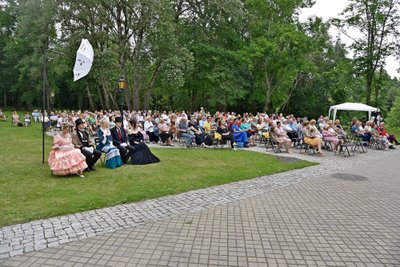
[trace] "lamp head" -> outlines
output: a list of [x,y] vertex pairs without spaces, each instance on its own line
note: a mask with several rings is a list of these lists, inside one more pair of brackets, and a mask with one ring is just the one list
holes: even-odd
[[127,85],[127,83],[125,79],[124,80],[124,76],[121,76],[118,82],[118,86],[119,90],[123,90],[126,89]]

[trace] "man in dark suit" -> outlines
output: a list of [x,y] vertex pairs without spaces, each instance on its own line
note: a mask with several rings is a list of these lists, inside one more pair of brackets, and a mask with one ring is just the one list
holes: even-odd
[[115,120],[115,125],[116,126],[111,129],[110,129],[113,142],[114,146],[115,146],[119,149],[122,160],[125,163],[127,163],[128,159],[132,156],[135,150],[134,146],[129,145],[125,129],[123,127],[123,121],[122,117],[117,117]]
[[102,155],[101,151],[96,150],[92,141],[90,138],[88,131],[85,130],[85,123],[86,122],[79,118],[75,121],[76,126],[76,130],[72,132],[71,136],[72,138],[72,142],[76,148],[80,149],[82,154],[86,157],[86,162],[88,166],[87,172],[88,171],[94,171],[95,169],[94,165]]

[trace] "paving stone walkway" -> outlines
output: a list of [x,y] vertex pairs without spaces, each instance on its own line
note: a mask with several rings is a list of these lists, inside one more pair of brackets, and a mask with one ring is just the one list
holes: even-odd
[[[53,266],[57,265],[130,266],[212,266],[321,265],[366,266],[400,265],[400,186],[399,165],[391,162],[399,162],[400,152],[396,151],[373,151],[347,158],[329,156],[325,157],[302,155],[289,155],[321,162],[318,166],[185,193],[152,200],[1,228],[0,257],[4,258],[0,266]],[[338,179],[330,175],[339,172],[363,174],[368,180]],[[346,170],[351,165],[353,170]]]

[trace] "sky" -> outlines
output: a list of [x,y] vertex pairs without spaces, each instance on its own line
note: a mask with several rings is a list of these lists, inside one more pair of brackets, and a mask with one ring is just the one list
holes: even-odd
[[[321,17],[325,21],[331,18],[335,17],[342,12],[349,2],[348,0],[316,0],[316,2],[312,8],[307,8],[301,9],[300,17],[300,21],[306,21],[309,16],[317,16]],[[400,62],[395,60],[397,59],[393,56],[389,56],[386,61],[386,65],[385,69],[392,78],[396,77],[400,78],[400,73],[396,70],[400,68]],[[339,32],[335,27],[331,27],[330,33],[333,38],[335,38],[339,35],[343,42],[350,46],[352,40]],[[353,35],[357,35],[357,32],[348,32]],[[351,54],[348,55],[351,56]]]

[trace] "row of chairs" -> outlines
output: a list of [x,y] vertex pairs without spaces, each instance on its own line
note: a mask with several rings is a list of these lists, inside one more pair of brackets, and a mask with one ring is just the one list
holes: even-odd
[[[378,140],[372,137],[370,142],[364,141],[362,137],[355,134],[349,134],[347,138],[343,138],[344,142],[340,144],[334,155],[342,155],[345,157],[351,156],[355,154],[355,152],[364,153],[368,152],[368,148],[372,148],[374,149],[381,150],[385,149],[385,145]],[[270,149],[276,153],[280,153],[282,148],[278,143],[276,138],[273,133],[270,133],[268,138],[265,138],[263,134],[258,139],[260,146],[265,146],[267,151]],[[312,155],[316,153],[316,148],[304,142],[304,138],[300,136],[291,140],[295,143],[295,148],[300,149],[300,154],[305,153]],[[332,150],[330,142],[323,140],[323,147],[328,150]]]

